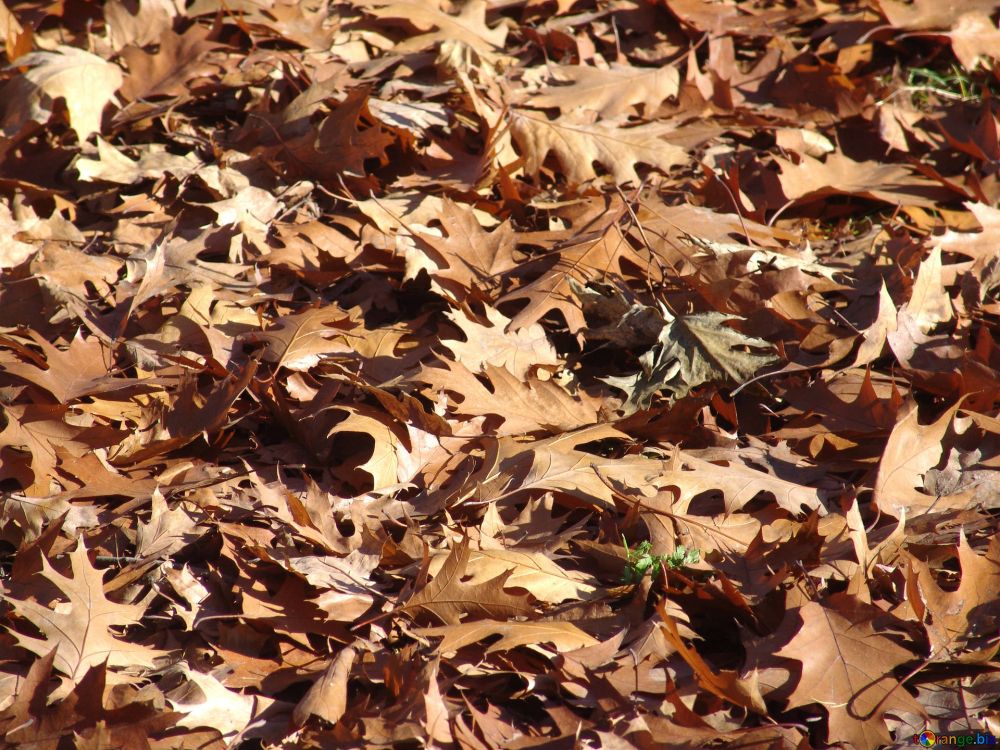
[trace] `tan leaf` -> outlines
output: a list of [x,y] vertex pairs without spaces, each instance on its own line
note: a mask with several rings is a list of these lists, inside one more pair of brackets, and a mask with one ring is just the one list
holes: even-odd
[[536,367],[559,368],[562,363],[541,325],[526,326],[512,333],[506,331],[511,321],[494,308],[487,306],[484,310],[491,325],[486,326],[473,319],[464,310],[445,314],[461,328],[466,337],[465,342],[448,339],[441,341],[455,355],[456,359],[474,372],[484,371],[487,365],[504,368],[520,380],[525,380],[528,371]]
[[433,267],[429,269],[430,276],[438,280],[448,280],[456,282],[466,289],[499,287],[500,275],[515,269],[518,264],[514,257],[514,233],[509,221],[502,224],[491,232],[486,232],[475,211],[446,199],[441,202],[440,211],[437,217],[445,233],[445,237],[438,237],[428,233],[419,232],[416,237],[419,245],[427,245],[430,252],[439,257],[432,257]]
[[680,77],[676,68],[669,66],[642,68],[616,64],[607,69],[584,65],[553,65],[546,69],[557,82],[567,85],[547,85],[538,93],[532,95],[523,103],[536,108],[559,107],[564,114],[580,108],[596,111],[603,118],[613,118],[625,113],[633,106],[641,104],[646,118],[666,99],[677,96],[680,85]]
[[951,43],[955,56],[967,71],[974,71],[983,59],[997,58],[1000,47],[1000,31],[990,18],[989,11],[973,11],[962,14],[954,24],[949,33]]
[[438,677],[440,665],[440,657],[435,657],[425,672],[427,679],[427,688],[424,694],[424,705],[426,716],[424,724],[428,739],[446,746],[454,743],[454,738],[450,726],[450,717],[447,704],[442,696],[438,682]]
[[996,9],[995,0],[963,0],[959,3],[941,3],[936,0],[915,0],[908,2],[901,0],[878,0],[877,4],[889,24],[898,29],[949,29],[961,15],[974,12],[990,14]]
[[[509,572],[503,583],[506,589],[523,588],[540,601],[555,604],[572,599],[581,600],[591,598],[599,589],[599,582],[589,576],[561,567],[543,552],[509,548],[471,550],[468,557],[467,579],[470,584],[485,583]],[[438,572],[446,560],[446,554],[442,552],[431,558],[429,571],[432,575]]]
[[[29,494],[47,496],[52,492],[50,485],[56,475],[55,469],[59,461],[57,447],[69,448],[71,454],[81,455],[90,447],[77,441],[83,429],[65,422],[66,408],[62,406],[39,404],[15,404],[7,405],[0,403],[0,412],[6,423],[0,434],[0,448],[10,447],[29,454],[33,481],[28,489]],[[13,463],[9,455],[6,460]]]
[[561,248],[522,268],[522,273],[529,274],[538,266],[543,269],[537,279],[509,293],[499,300],[500,304],[528,302],[514,315],[509,328],[515,330],[534,324],[552,311],[557,311],[563,316],[571,333],[577,333],[588,325],[573,286],[574,281],[581,284],[625,273],[625,268],[631,265],[644,269],[649,263],[630,245],[630,240],[617,224],[613,223],[595,235],[581,237],[568,247]]
[[139,522],[137,526],[136,557],[158,557],[167,558],[198,536],[195,532],[196,521],[191,514],[180,507],[170,509],[158,487],[152,494],[150,522],[146,523]]
[[156,659],[165,656],[166,652],[122,639],[110,629],[138,624],[146,610],[145,604],[120,604],[105,599],[102,574],[91,565],[82,538],[69,556],[73,575],[65,576],[53,569],[47,558],[43,557],[41,574],[65,596],[66,600],[49,607],[33,600],[7,599],[16,613],[41,631],[43,638],[36,638],[12,631],[20,646],[41,656],[56,648],[54,667],[74,683],[79,682],[90,668],[106,662],[116,683],[145,679],[145,671],[153,667]]
[[[449,231],[454,225],[447,217],[447,199],[417,191],[403,191],[386,194],[380,197],[357,201],[356,208],[366,216],[383,232],[395,232],[402,229],[428,227],[433,221],[442,221]],[[493,227],[499,223],[495,217],[485,211],[473,208],[472,215],[481,227]],[[463,236],[462,242],[466,237],[479,239],[481,235],[475,234],[467,218],[461,221],[463,228],[458,230]]]
[[110,0],[104,7],[105,20],[108,26],[108,35],[114,49],[119,50],[126,45],[133,44],[140,46],[157,43],[163,33],[169,30],[178,12],[177,7],[169,0],[142,0],[135,4],[122,0]]
[[385,149],[395,141],[394,137],[378,125],[371,125],[366,121],[368,96],[366,90],[358,89],[351,92],[348,96],[333,112],[326,116],[316,129],[308,131],[300,137],[282,143],[279,149],[286,149],[291,156],[289,167],[310,177],[328,181],[337,179],[341,174],[360,178],[366,174],[365,159],[378,159],[384,163],[387,159]]
[[138,160],[131,159],[102,138],[98,137],[96,158],[79,156],[73,165],[83,181],[95,181],[99,180],[126,185],[133,184],[143,179],[158,179],[165,173],[172,174],[179,179],[183,179],[200,167],[202,163],[193,152],[182,155],[172,154],[155,145],[140,149],[140,155]]
[[791,708],[818,702],[829,714],[830,734],[860,750],[891,742],[883,717],[886,712],[904,708],[920,714],[924,711],[894,676],[894,669],[913,660],[915,655],[874,630],[871,619],[880,611],[845,594],[839,594],[829,598],[827,605],[811,602],[785,617],[801,618],[801,624],[791,641],[775,655],[801,662],[801,676],[788,700]]
[[[81,330],[73,339],[65,350],[58,349],[32,330],[29,334],[45,355],[45,368],[0,355],[0,360],[5,370],[18,378],[35,385],[49,392],[61,403],[66,404],[86,396],[137,388],[142,385],[140,380],[132,378],[114,378],[109,374],[107,363],[111,356],[109,351],[96,337],[84,338]],[[0,338],[0,346],[4,346],[4,339]],[[147,387],[141,390],[151,390]]]
[[760,714],[767,714],[767,709],[760,691],[756,670],[749,678],[741,678],[737,673],[730,671],[715,672],[704,660],[699,653],[684,642],[680,635],[677,625],[668,613],[662,601],[658,606],[665,636],[669,643],[674,646],[693,670],[702,688],[738,706],[752,710]]
[[855,358],[854,365],[859,366],[869,365],[883,355],[888,337],[897,330],[897,309],[883,280],[880,288],[878,305],[875,320],[862,333],[862,339]]
[[928,333],[939,324],[948,322],[954,317],[950,298],[945,290],[942,278],[941,246],[935,246],[925,260],[921,262],[910,298],[905,307],[906,310],[924,333]]
[[141,100],[164,96],[188,95],[187,84],[192,78],[218,71],[218,66],[206,60],[208,54],[222,45],[208,39],[212,30],[194,23],[181,36],[169,29],[159,36],[157,50],[149,51],[135,45],[126,46],[120,53],[129,70],[129,74],[122,88],[122,94],[128,101]]
[[296,705],[292,713],[292,727],[302,727],[311,716],[316,716],[332,724],[336,724],[345,712],[347,704],[347,685],[357,654],[356,648],[348,645],[339,652]]
[[[90,286],[101,296],[106,297],[111,294],[113,285],[118,281],[123,262],[117,258],[89,253],[80,250],[71,243],[43,243],[40,251],[31,262],[30,266],[32,273],[37,274],[43,286],[60,300],[85,299],[91,297]],[[83,338],[79,333],[77,338]]]
[[415,633],[424,637],[444,636],[437,647],[440,654],[456,651],[466,646],[500,634],[501,639],[486,648],[486,653],[509,650],[525,645],[550,644],[560,653],[597,645],[598,641],[570,622],[556,621],[535,621],[521,622],[501,621],[484,619],[473,622],[427,628],[415,629]]
[[475,496],[478,503],[509,497],[526,490],[549,490],[575,498],[581,505],[598,509],[614,508],[614,493],[610,483],[618,481],[641,487],[653,480],[662,469],[662,462],[638,456],[628,456],[620,459],[604,458],[576,449],[580,444],[612,438],[620,439],[626,436],[609,425],[596,425],[529,443],[503,437],[495,447],[495,454],[489,456],[486,463],[489,468],[487,476],[478,478]]
[[16,267],[26,261],[40,249],[40,245],[22,240],[33,239],[29,236],[23,236],[23,227],[21,222],[16,218],[6,202],[0,202],[0,231],[5,240],[0,245],[0,270]]
[[826,513],[819,490],[752,468],[739,460],[729,460],[722,464],[702,459],[692,453],[678,450],[671,468],[664,468],[657,482],[661,486],[678,486],[680,494],[673,511],[687,513],[690,502],[701,492],[715,488],[722,492],[727,513],[741,509],[762,491],[773,495],[778,506],[796,515],[802,513],[803,508],[818,511],[822,516]]
[[501,620],[521,616],[531,616],[535,611],[524,595],[511,595],[504,590],[506,573],[483,583],[473,584],[464,582],[470,554],[468,537],[455,544],[435,577],[397,610],[409,613],[424,612],[432,615],[443,623],[450,625],[458,624],[463,616]]
[[567,179],[572,183],[581,183],[598,177],[592,163],[597,162],[609,173],[613,182],[639,184],[636,165],[640,163],[668,172],[674,167],[688,163],[690,157],[685,149],[668,143],[665,138],[674,132],[674,127],[666,123],[650,123],[626,128],[611,122],[588,123],[582,117],[567,115],[550,121],[543,113],[520,109],[511,112],[511,130],[525,158],[525,170],[532,175],[537,174],[549,153],[553,153],[559,162]]
[[910,569],[907,576],[907,597],[918,614],[930,640],[933,658],[943,661],[958,660],[961,651],[970,639],[988,637],[995,632],[995,618],[990,612],[1000,594],[1000,540],[995,536],[986,555],[979,555],[970,547],[964,533],[960,533],[957,554],[961,569],[961,582],[956,590],[946,591],[939,586],[933,572],[927,564],[910,554],[906,554]]
[[458,15],[450,15],[434,8],[432,3],[407,0],[355,0],[355,4],[379,18],[403,19],[421,29],[438,29],[436,31],[410,37],[394,46],[397,52],[412,52],[424,49],[440,41],[457,40],[468,45],[482,55],[491,56],[504,45],[508,29],[502,22],[490,29],[486,24],[487,4],[485,0],[471,0],[463,4]]
[[373,442],[372,456],[358,467],[372,476],[374,491],[394,486],[398,483],[399,460],[397,456],[399,441],[384,419],[379,419],[379,413],[361,405],[337,407],[338,409],[349,412],[347,418],[337,423],[330,432],[328,438],[338,434],[357,432],[370,436]]
[[450,410],[453,417],[463,420],[479,416],[492,417],[485,429],[491,433],[503,436],[542,431],[554,432],[574,429],[597,421],[598,400],[582,396],[574,396],[552,380],[520,379],[505,369],[486,364],[483,371],[492,386],[492,392],[485,387],[468,368],[458,362],[446,360],[446,368],[424,366],[412,379],[428,384],[427,394],[434,399],[444,390],[454,394]]
[[934,239],[934,245],[940,247],[943,251],[957,253],[976,259],[977,265],[984,266],[996,257],[995,248],[1000,236],[1000,210],[988,204],[977,202],[967,202],[963,205],[969,210],[981,227],[981,231],[971,232],[963,232],[950,229]]
[[51,104],[57,97],[65,100],[71,126],[82,143],[91,133],[100,132],[103,109],[123,82],[122,70],[116,65],[75,47],[60,45],[53,51],[36,51],[18,58],[18,65],[30,67],[19,80],[20,96],[8,90],[6,94],[11,105],[6,112],[3,125],[8,132],[20,130],[20,125],[30,119],[44,124],[52,113]]
[[959,406],[955,404],[930,425],[924,426],[918,423],[918,411],[915,405],[899,418],[886,444],[875,481],[874,500],[881,512],[900,518],[906,512],[908,519],[927,512],[935,505],[935,498],[919,491],[924,485],[923,476],[939,462],[943,451],[942,439],[950,426]]
[[911,206],[933,207],[941,200],[945,199],[943,188],[904,165],[870,161],[861,162],[852,160],[841,151],[834,151],[823,161],[804,155],[798,163],[778,157],[774,159],[781,169],[780,182],[787,201],[803,203],[838,194],[854,195],[883,201],[894,205],[901,204]]
[[324,355],[353,352],[351,341],[358,337],[353,331],[358,325],[345,312],[335,305],[311,308],[301,313],[281,317],[266,331],[243,334],[243,338],[252,343],[264,342],[264,359],[281,367],[296,371],[305,371],[316,365]]
[[171,669],[184,677],[185,681],[182,685],[169,693],[167,697],[172,708],[183,715],[175,724],[190,729],[208,727],[218,731],[225,737],[230,737],[245,730],[259,714],[275,701],[269,697],[245,695],[225,687],[217,678],[210,674],[204,674],[193,669],[184,661]]

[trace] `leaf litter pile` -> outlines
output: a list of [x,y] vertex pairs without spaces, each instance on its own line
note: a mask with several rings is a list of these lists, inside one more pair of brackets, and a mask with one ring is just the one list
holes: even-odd
[[0,6],[5,65],[0,73],[0,728],[5,746],[29,749],[432,747],[450,748],[863,747],[910,743],[919,731],[1000,733],[1000,539],[996,533],[1000,493],[1000,187],[998,2],[599,0],[108,1],[13,1]]

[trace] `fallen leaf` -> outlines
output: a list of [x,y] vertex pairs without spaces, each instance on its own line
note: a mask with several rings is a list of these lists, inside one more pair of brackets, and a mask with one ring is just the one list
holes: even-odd
[[467,340],[463,342],[445,338],[442,342],[455,356],[456,360],[475,372],[483,372],[487,365],[504,368],[523,382],[530,370],[543,367],[558,368],[562,363],[549,341],[543,328],[539,324],[522,328],[510,334],[506,330],[511,321],[494,308],[486,307],[486,316],[490,325],[484,325],[469,317],[467,313],[448,314],[449,318],[461,329]]
[[104,595],[102,574],[90,564],[85,544],[81,540],[69,555],[72,571],[71,577],[58,573],[43,555],[41,575],[49,581],[67,601],[55,603],[51,608],[31,599],[6,598],[17,615],[30,621],[42,634],[42,639],[15,632],[18,645],[41,656],[55,650],[54,667],[73,683],[78,683],[91,668],[106,663],[113,682],[143,681],[158,659],[165,656],[166,652],[125,639],[111,629],[138,624],[146,612],[146,603],[126,604],[109,601]]
[[642,105],[644,114],[648,117],[665,99],[677,96],[680,86],[680,76],[675,68],[668,66],[652,68],[642,68],[625,65],[613,65],[607,69],[583,65],[549,66],[548,72],[558,85],[548,84],[523,103],[535,108],[559,107],[564,114],[580,108],[592,110],[604,118],[613,118],[625,113],[634,105]]
[[316,716],[332,724],[336,724],[346,711],[348,697],[347,693],[348,681],[358,652],[352,646],[347,646],[339,652],[294,708],[292,715],[292,726],[302,727],[311,716]]
[[502,22],[491,28],[486,25],[487,3],[483,0],[475,0],[465,3],[458,15],[450,15],[428,4],[406,0],[356,0],[356,4],[380,18],[402,19],[422,29],[437,29],[437,31],[413,36],[395,45],[394,49],[401,53],[419,51],[440,41],[458,40],[468,45],[482,55],[490,55],[503,46],[507,35],[507,28]]
[[838,594],[828,600],[826,605],[812,601],[785,616],[801,619],[801,624],[788,644],[774,655],[779,658],[792,659],[801,664],[801,673],[788,700],[791,707],[817,703],[828,712],[831,735],[857,749],[874,747],[891,741],[884,719],[886,713],[902,709],[922,713],[922,709],[896,677],[894,670],[914,660],[916,656],[873,628],[872,619],[878,612],[845,594]]
[[[469,552],[465,578],[470,585],[484,584],[509,572],[503,581],[506,589],[524,589],[539,601],[551,604],[557,604],[567,600],[591,598],[600,589],[597,581],[561,567],[553,559],[542,552],[526,550],[481,548]],[[440,553],[431,558],[429,572],[435,576],[446,560],[446,554]]]
[[599,644],[597,640],[569,622],[555,621],[536,621],[520,622],[485,620],[459,624],[417,629],[413,632],[424,637],[444,636],[437,646],[438,651],[444,654],[498,635],[502,638],[486,647],[486,653],[509,650],[525,645],[550,644],[560,653]]
[[946,411],[931,425],[923,426],[918,423],[918,409],[914,406],[899,418],[888,439],[877,473],[874,490],[874,499],[881,511],[898,518],[913,517],[930,511],[936,503],[935,498],[922,492],[924,474],[938,463],[942,454],[942,440],[960,406],[956,404]]
[[71,125],[81,143],[92,134],[101,131],[101,121],[103,110],[123,82],[122,70],[115,64],[75,47],[59,45],[52,51],[36,51],[20,57],[17,65],[28,68],[16,82],[17,92],[7,90],[6,94],[10,103],[3,118],[3,128],[9,134],[15,134],[29,120],[46,123],[52,113],[52,102],[60,97],[65,101]]
[[650,123],[629,127],[623,127],[611,122],[588,123],[585,119],[568,115],[552,120],[541,113],[519,108],[511,113],[511,131],[525,158],[525,169],[530,174],[537,174],[549,153],[555,154],[569,182],[576,184],[595,179],[598,175],[593,166],[595,162],[605,169],[614,183],[638,185],[640,181],[635,167],[641,163],[668,172],[675,167],[688,163],[690,157],[685,149],[669,143],[665,138],[675,131],[672,125],[660,123]]
[[778,358],[767,352],[773,347],[768,341],[745,334],[725,323],[739,319],[734,316],[711,312],[677,317],[663,325],[657,344],[640,358],[643,370],[631,376],[612,376],[603,380],[629,394],[625,413],[629,414],[640,408],[648,408],[654,395],[663,390],[670,390],[672,398],[682,398],[699,386],[709,383],[744,386],[761,369],[776,362]]
[[466,577],[470,554],[468,538],[464,539],[453,546],[447,558],[435,577],[397,609],[405,613],[425,612],[447,625],[459,624],[463,616],[498,620],[512,617],[533,615],[534,610],[524,595],[513,595],[504,591],[504,584],[509,575],[503,574],[485,582],[472,585],[462,581]]

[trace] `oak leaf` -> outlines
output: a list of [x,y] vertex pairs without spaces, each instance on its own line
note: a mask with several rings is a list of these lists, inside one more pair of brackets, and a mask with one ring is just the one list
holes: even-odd
[[963,13],[955,22],[949,33],[954,55],[968,72],[975,71],[981,60],[996,57],[1000,38],[1000,31],[990,18],[989,11],[975,11]]
[[514,330],[534,324],[554,310],[563,316],[570,332],[575,334],[588,326],[574,288],[589,282],[624,276],[628,267],[645,268],[649,263],[631,246],[629,237],[614,223],[598,233],[579,237],[571,244],[523,265],[516,273],[520,276],[539,275],[531,281],[507,294],[499,300],[500,306],[527,301],[513,317],[509,329]]
[[358,652],[355,648],[348,646],[341,650],[295,706],[292,716],[292,726],[297,727],[303,726],[310,716],[314,715],[332,724],[337,723],[346,710],[348,680]]
[[574,429],[595,422],[598,414],[598,403],[596,399],[571,394],[552,380],[542,380],[534,378],[520,379],[506,369],[485,364],[482,371],[492,388],[491,392],[469,369],[458,361],[445,360],[446,368],[424,366],[411,379],[430,385],[425,394],[435,400],[443,390],[453,394],[448,408],[449,416],[464,421],[474,417],[487,417],[484,431],[501,436],[506,436],[541,431],[555,432]]
[[316,365],[322,357],[337,353],[351,353],[354,349],[350,342],[359,335],[353,332],[358,324],[336,305],[322,307],[311,308],[303,312],[278,318],[271,327],[262,332],[250,332],[243,334],[242,338],[249,343],[264,343],[264,360],[294,371],[305,371]]
[[871,621],[881,611],[846,594],[839,594],[829,598],[826,603],[810,602],[785,616],[802,622],[793,638],[775,656],[801,663],[801,674],[789,698],[790,708],[818,703],[828,711],[830,736],[861,750],[890,742],[884,719],[886,712],[904,709],[922,715],[923,710],[894,675],[894,670],[915,659],[915,655],[889,638],[875,631]]
[[562,85],[546,85],[541,91],[530,96],[523,103],[535,108],[559,107],[564,114],[580,108],[596,111],[602,118],[613,118],[625,113],[633,106],[641,104],[647,118],[665,99],[677,96],[680,86],[680,76],[676,68],[669,66],[649,68],[639,68],[626,65],[614,64],[608,68],[601,68],[585,65],[554,65],[546,68],[550,75]]
[[181,35],[169,30],[160,35],[158,49],[152,53],[134,45],[126,46],[120,53],[129,70],[129,74],[122,86],[122,96],[138,105],[143,100],[167,96],[191,96],[187,83],[196,77],[217,72],[220,66],[207,60],[209,53],[225,45],[209,40],[211,30],[195,23]]
[[988,14],[993,12],[996,6],[994,0],[964,0],[960,3],[950,3],[942,4],[933,0],[915,0],[911,3],[900,0],[878,0],[877,5],[889,24],[898,29],[948,29],[964,14],[975,12]]
[[483,56],[495,58],[497,50],[503,47],[508,30],[502,22],[491,28],[486,25],[487,2],[483,0],[470,0],[463,5],[459,15],[450,15],[436,8],[430,3],[407,0],[354,0],[354,4],[361,7],[378,18],[404,20],[420,29],[437,29],[426,33],[412,36],[395,45],[395,50],[402,53],[422,50],[440,41],[461,41]]
[[[6,423],[0,434],[0,450],[8,447],[27,453],[30,458],[31,472],[34,476],[28,488],[29,494],[45,496],[50,494],[50,484],[56,476],[56,467],[60,462],[58,448],[66,449],[72,455],[81,455],[94,447],[79,441],[83,429],[65,422],[67,408],[60,405],[32,404],[0,404],[0,414]],[[11,456],[6,456],[3,468],[9,470],[14,462]]]
[[60,97],[65,100],[71,126],[82,143],[92,134],[101,130],[101,119],[103,110],[123,82],[122,71],[118,66],[86,51],[74,47],[59,45],[55,51],[36,51],[18,58],[18,66],[27,66],[28,70],[4,91],[8,103],[3,122],[3,129],[9,135],[15,135],[28,120],[46,123],[52,113],[52,102]]
[[657,606],[662,620],[661,626],[667,640],[682,656],[694,672],[700,686],[704,689],[734,704],[761,714],[767,714],[767,709],[760,691],[758,676],[755,671],[746,679],[731,671],[716,672],[708,665],[697,651],[687,645],[681,637],[677,624],[668,613],[666,608],[662,602]]
[[[32,358],[33,364],[0,356],[5,371],[21,380],[37,386],[49,392],[60,403],[67,404],[83,397],[101,393],[106,394],[124,390],[152,390],[155,386],[142,384],[137,378],[113,378],[109,372],[110,350],[96,337],[84,338],[81,330],[70,342],[66,349],[60,350],[31,330],[30,335],[45,355],[43,362]],[[18,342],[0,337],[0,348],[8,342],[18,350],[25,351]]]
[[949,322],[953,317],[952,303],[942,281],[942,269],[941,246],[936,246],[920,264],[910,297],[904,308],[923,333],[928,333],[939,324]]
[[41,574],[67,598],[51,607],[29,599],[7,598],[17,615],[31,622],[44,636],[38,638],[11,631],[20,646],[42,657],[55,647],[54,668],[69,678],[71,682],[78,683],[91,667],[107,663],[113,682],[125,682],[143,679],[144,671],[153,667],[157,658],[166,656],[166,652],[121,638],[111,628],[123,628],[140,623],[146,609],[146,604],[123,604],[110,601],[105,597],[102,573],[91,565],[85,545],[81,538],[73,552],[69,553],[72,575],[67,577],[55,570],[43,555]]
[[458,625],[465,616],[477,619],[485,618],[499,620],[530,616],[536,611],[525,595],[514,595],[505,591],[504,586],[509,575],[505,573],[487,581],[475,584],[465,582],[470,555],[468,538],[454,545],[446,560],[432,580],[396,610],[411,614],[425,611],[446,625]]
[[227,687],[217,678],[211,674],[205,674],[192,669],[185,661],[171,667],[171,673],[182,676],[185,680],[179,687],[166,694],[172,709],[183,715],[176,722],[177,726],[193,729],[201,727],[208,727],[218,731],[225,737],[230,737],[245,730],[257,716],[273,703],[273,699],[263,696],[245,695]]
[[452,201],[445,199],[441,203],[437,218],[445,234],[442,238],[426,232],[417,232],[414,238],[419,246],[425,246],[432,265],[427,272],[439,282],[451,281],[468,290],[499,287],[501,275],[513,270],[519,265],[514,257],[514,232],[509,222],[505,222],[491,232],[486,232],[474,211],[460,206]]
[[[563,568],[543,552],[510,548],[483,548],[469,552],[467,573],[469,584],[485,583],[509,572],[504,582],[505,589],[523,588],[539,601],[554,604],[573,599],[581,600],[591,598],[600,588],[596,580],[578,572]],[[433,575],[441,568],[446,559],[444,552],[432,557],[429,570]]]
[[619,459],[602,457],[578,449],[580,445],[608,439],[621,439],[626,436],[608,424],[587,427],[529,443],[521,442],[508,437],[500,439],[487,453],[485,476],[478,476],[475,498],[480,503],[509,498],[518,493],[531,490],[553,491],[576,499],[574,504],[603,510],[613,508],[615,493],[612,484],[616,481],[635,486],[643,486],[652,481],[662,469],[662,462],[638,456],[627,456]]
[[620,184],[639,184],[636,166],[641,163],[666,172],[689,161],[687,150],[664,139],[675,131],[674,126],[666,123],[650,123],[629,127],[624,127],[611,122],[590,123],[578,115],[566,115],[551,121],[543,113],[522,109],[514,109],[511,114],[511,131],[525,158],[525,171],[536,176],[550,152],[558,159],[567,181],[577,184],[598,178],[593,163],[598,163],[609,173],[613,182]]
[[203,165],[194,152],[181,155],[171,153],[155,144],[140,149],[139,159],[135,160],[127,156],[102,138],[98,137],[96,158],[80,156],[74,161],[74,166],[83,181],[103,181],[126,185],[130,185],[145,179],[159,179],[165,174],[171,174],[182,180]]
[[827,155],[825,162],[803,154],[798,163],[779,157],[774,157],[781,170],[780,181],[785,198],[789,201],[801,204],[838,194],[855,195],[894,204],[932,208],[947,197],[943,188],[904,165],[872,161],[855,161],[838,151]]
[[643,370],[630,376],[604,378],[606,382],[628,393],[627,413],[648,407],[654,394],[662,390],[670,390],[673,398],[682,398],[699,386],[708,383],[738,385],[747,384],[760,369],[776,362],[778,358],[767,351],[773,348],[768,341],[745,334],[725,324],[737,317],[714,312],[677,316],[663,327],[657,344],[640,358]]
[[374,490],[380,490],[398,485],[399,479],[399,457],[396,452],[400,449],[400,440],[380,413],[364,405],[340,406],[336,408],[347,413],[347,417],[335,425],[328,434],[328,438],[343,434],[358,433],[369,436],[372,442],[372,452],[370,458],[358,465],[359,469],[371,475]]
[[957,555],[961,568],[961,580],[957,590],[947,591],[939,586],[929,565],[908,553],[909,569],[907,576],[907,598],[928,633],[933,655],[937,658],[950,661],[960,659],[959,654],[971,639],[988,637],[994,632],[995,619],[990,612],[1000,592],[1000,543],[995,536],[986,556],[979,555],[970,547],[964,534],[960,534]]
[[[796,515],[801,513],[804,508],[817,511],[823,516],[826,512],[822,501],[823,493],[816,489],[754,468],[735,458],[719,463],[700,458],[692,452],[677,450],[670,469],[664,469],[657,483],[661,486],[677,485],[682,491],[674,508],[677,512],[687,512],[692,499],[702,492],[711,489],[716,489],[722,492],[727,514],[741,509],[761,492],[773,495],[778,506]],[[685,470],[680,470],[678,464],[683,466]]]
[[487,318],[491,325],[487,326],[470,317],[468,312],[445,313],[459,327],[467,338],[464,342],[445,338],[442,342],[454,355],[456,359],[474,372],[483,372],[487,365],[504,368],[522,382],[526,380],[529,371],[535,368],[544,367],[558,369],[562,363],[541,325],[537,324],[521,328],[515,332],[506,331],[511,321],[494,308],[487,306],[485,310]]
[[943,452],[942,440],[959,408],[957,403],[942,414],[934,423],[924,426],[918,423],[918,411],[915,405],[898,419],[888,439],[880,462],[874,488],[874,500],[881,512],[900,518],[905,514],[910,518],[930,511],[936,504],[935,497],[919,491],[924,485],[923,476],[938,464]]
[[370,117],[367,110],[368,93],[360,89],[351,92],[345,100],[330,114],[325,117],[316,130],[284,143],[280,148],[287,150],[291,157],[289,166],[294,171],[328,181],[335,180],[340,174],[360,178],[367,176],[365,165],[366,159],[378,159],[383,163],[387,162],[386,148],[394,143],[395,138],[377,124],[368,124],[365,119]]
[[572,623],[563,621],[540,621],[514,622],[483,619],[472,622],[416,629],[415,634],[425,637],[444,636],[436,648],[441,653],[454,651],[500,634],[500,639],[486,647],[485,654],[509,650],[525,645],[550,644],[559,652],[573,651],[577,649],[596,645],[600,642]]

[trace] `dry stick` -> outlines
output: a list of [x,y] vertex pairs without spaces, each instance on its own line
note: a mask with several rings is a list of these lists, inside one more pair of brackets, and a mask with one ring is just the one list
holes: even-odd
[[[616,183],[615,187],[630,215],[633,223],[637,229],[646,248],[650,250],[650,265],[656,256],[651,249],[651,244],[646,235],[645,230],[638,217],[632,205],[632,201],[638,201],[640,195],[645,183],[645,178],[637,188],[631,202],[627,199],[620,187]],[[647,268],[646,276],[647,290],[652,294],[653,290],[649,278],[649,273]],[[664,269],[661,264],[661,271]]]
[[727,184],[720,176],[715,173],[714,169],[702,163],[702,166],[707,168],[709,172],[722,186],[730,198],[748,243],[749,247],[758,248],[750,234],[745,223],[740,206],[735,196]]

